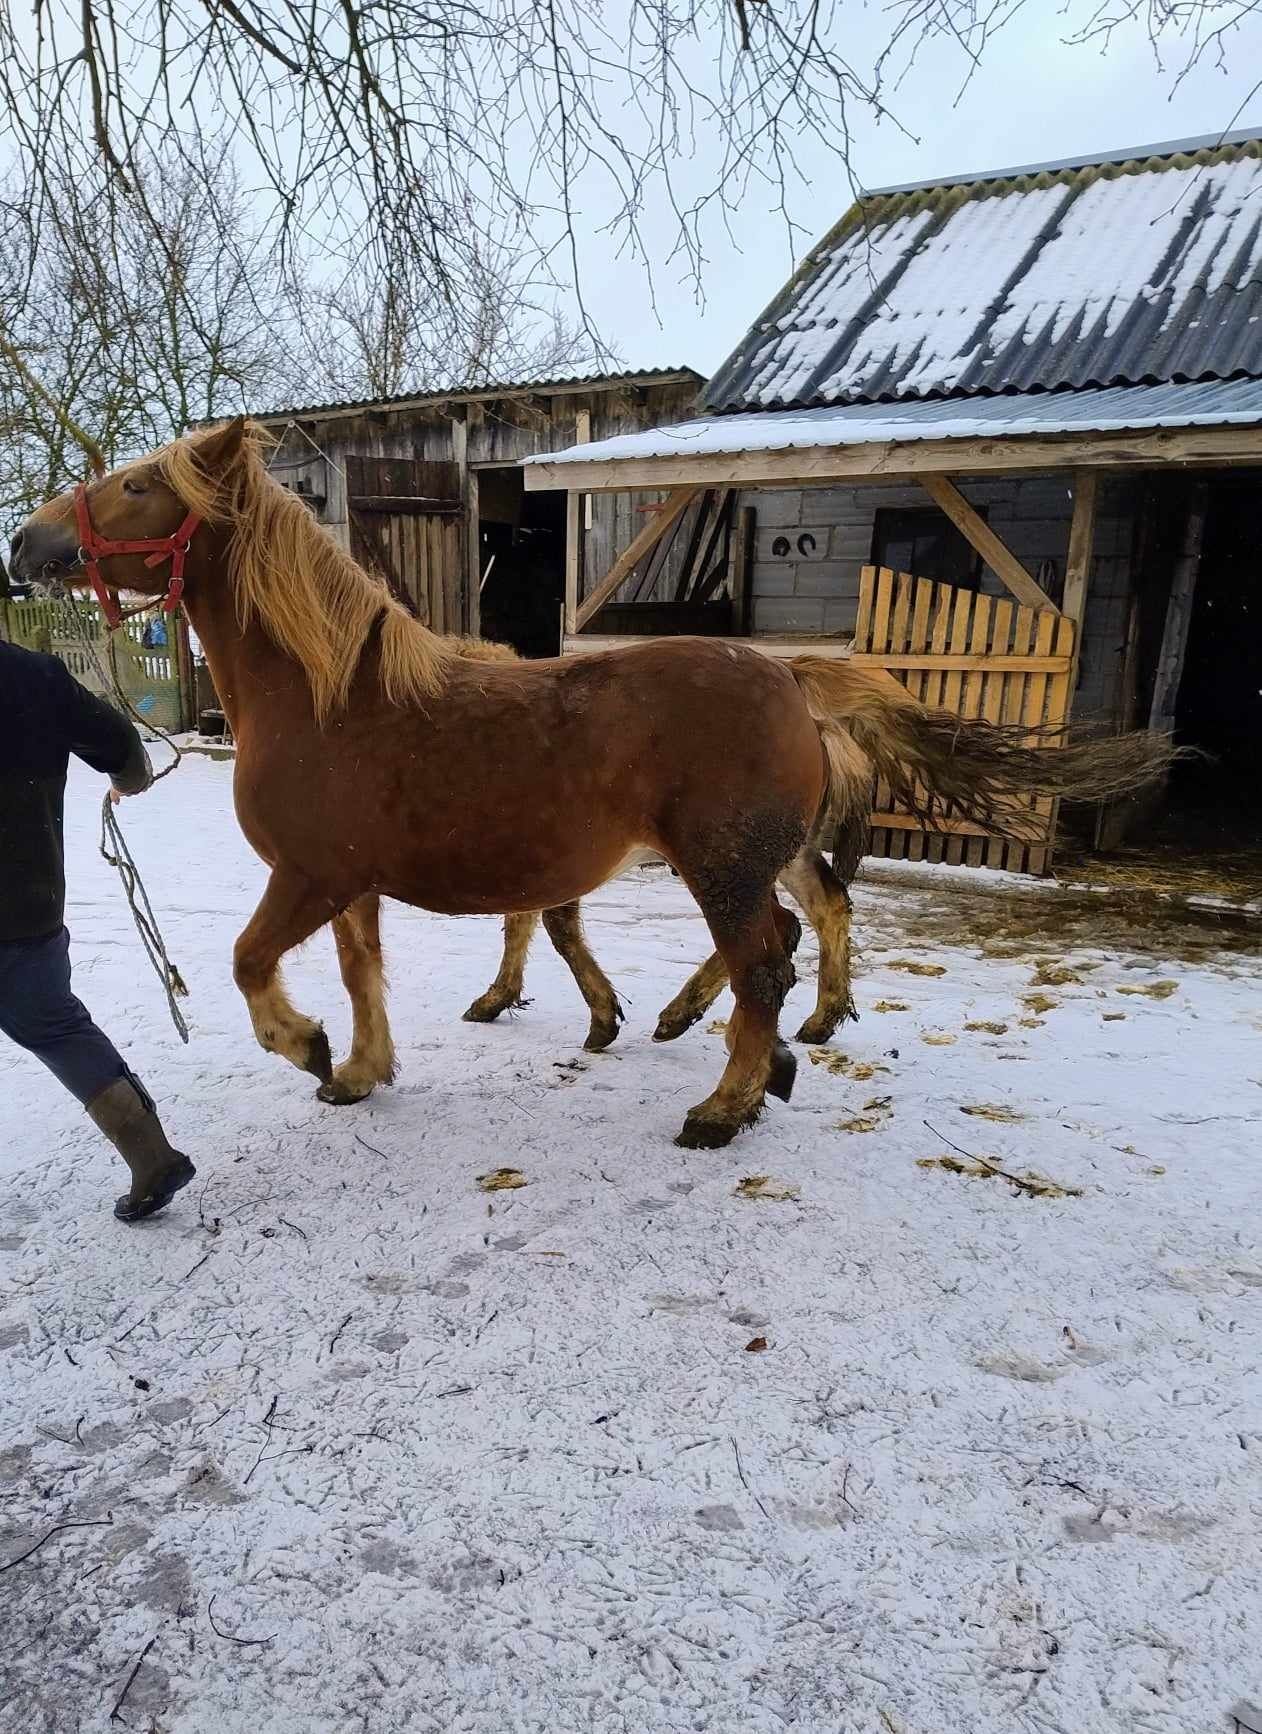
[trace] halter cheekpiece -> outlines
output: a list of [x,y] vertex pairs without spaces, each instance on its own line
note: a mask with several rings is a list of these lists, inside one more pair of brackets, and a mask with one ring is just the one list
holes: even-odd
[[190,512],[171,535],[154,538],[112,539],[98,536],[91,523],[86,486],[80,482],[74,491],[79,540],[78,555],[110,630],[116,630],[125,619],[158,605],[153,602],[125,611],[120,606],[117,592],[107,585],[100,570],[99,560],[110,556],[125,554],[146,554],[146,567],[156,567],[169,558],[171,562],[170,581],[160,604],[164,613],[170,614],[178,607],[184,589],[184,567],[192,537],[202,521],[198,514]]

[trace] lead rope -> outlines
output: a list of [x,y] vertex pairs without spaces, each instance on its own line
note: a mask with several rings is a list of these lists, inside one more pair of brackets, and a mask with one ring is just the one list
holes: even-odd
[[[175,964],[171,961],[142,878],[121,827],[108,791],[103,801],[99,851],[104,860],[118,871],[132,916],[151,965],[162,984],[173,1024],[182,1042],[189,1043],[189,1028],[177,1001],[188,996],[188,988]],[[158,735],[173,752],[173,760],[152,776],[156,783],[176,769],[185,755],[172,735],[136,712],[124,690],[118,671],[113,637],[109,641],[109,667],[102,659],[93,633],[73,592],[64,590],[77,636],[92,667],[107,691],[111,691],[134,722]]]

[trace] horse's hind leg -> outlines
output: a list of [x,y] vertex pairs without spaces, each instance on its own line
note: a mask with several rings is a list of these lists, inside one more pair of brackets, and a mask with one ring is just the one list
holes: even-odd
[[857,1017],[851,994],[850,949],[851,908],[849,895],[841,880],[818,850],[808,846],[780,873],[780,882],[799,903],[817,936],[819,947],[817,1006],[797,1032],[797,1039],[804,1042],[827,1042],[843,1020]]
[[[653,1037],[654,1041],[669,1041],[679,1038],[708,1011],[729,980],[728,967],[720,953],[716,951],[696,969],[680,991],[661,1013]],[[789,956],[793,957],[800,939],[800,927],[788,911],[781,909],[778,918],[782,927],[784,942]]]
[[779,907],[770,888],[765,889],[743,917],[734,921],[726,909],[718,914],[700,891],[697,896],[731,978],[736,1005],[725,1034],[730,1058],[718,1086],[711,1096],[689,1111],[676,1143],[688,1148],[716,1148],[727,1144],[741,1128],[752,1123],[761,1111],[767,1090],[787,1101],[792,1093],[797,1061],[778,1035],[778,1013],[795,978],[788,945],[798,925],[794,916]]
[[260,903],[234,948],[234,978],[247,1003],[257,1040],[265,1050],[278,1053],[327,1084],[333,1074],[329,1043],[321,1025],[297,1011],[289,1000],[279,978],[279,963],[284,954],[301,944],[333,915],[327,900],[316,893],[308,881],[295,872],[280,868],[273,870]]
[[463,1015],[465,1021],[492,1022],[505,1010],[523,1006],[524,968],[531,941],[538,925],[538,913],[517,913],[504,916],[504,947],[499,970],[491,986],[471,1004]]
[[580,904],[574,901],[543,912],[543,924],[554,946],[569,968],[591,1012],[590,1030],[584,1045],[588,1051],[602,1051],[614,1041],[624,1014],[612,985],[587,947],[582,928]]
[[379,1083],[391,1083],[396,1075],[395,1055],[385,1005],[385,983],[380,937],[380,897],[370,893],[354,901],[332,924],[342,977],[353,1008],[353,1033],[351,1053],[316,1093],[323,1102],[344,1106],[365,1099]]

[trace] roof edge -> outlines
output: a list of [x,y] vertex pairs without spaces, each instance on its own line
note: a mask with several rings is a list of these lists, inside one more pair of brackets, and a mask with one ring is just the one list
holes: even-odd
[[1079,155],[1057,160],[984,170],[867,189],[860,197],[865,198],[1014,179],[1083,168],[1140,162],[1262,141],[1262,122],[1255,126],[1177,140],[1120,148],[1096,154]]
[[662,385],[690,383],[702,386],[706,377],[691,367],[630,371],[613,374],[500,384],[411,394],[392,397],[293,406],[250,412],[250,419],[266,426],[280,422],[303,420],[329,420],[373,411],[394,413],[422,407],[495,401],[510,398],[550,397],[614,391],[627,387],[645,388]]

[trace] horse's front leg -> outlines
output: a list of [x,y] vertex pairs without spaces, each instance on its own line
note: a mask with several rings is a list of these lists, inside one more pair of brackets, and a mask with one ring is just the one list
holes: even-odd
[[234,951],[234,978],[247,1003],[257,1040],[265,1050],[278,1053],[327,1084],[333,1075],[329,1042],[321,1025],[297,1011],[288,998],[280,981],[279,964],[285,953],[299,946],[334,914],[327,899],[316,892],[309,881],[290,869],[274,869],[256,912],[240,936]]
[[332,922],[342,978],[352,1004],[353,1032],[351,1053],[316,1093],[322,1101],[341,1106],[365,1099],[379,1083],[392,1083],[396,1075],[395,1055],[385,1004],[385,981],[380,936],[380,899],[375,893],[360,897]]

